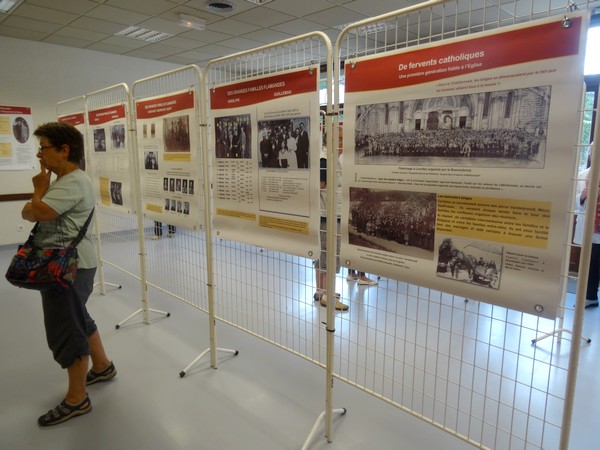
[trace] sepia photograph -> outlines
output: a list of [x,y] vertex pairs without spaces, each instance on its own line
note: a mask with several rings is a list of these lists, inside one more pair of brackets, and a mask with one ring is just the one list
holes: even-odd
[[301,117],[299,118],[258,121],[259,148],[260,153],[259,166],[261,168],[304,169],[309,169],[310,139],[310,121],[309,117]]
[[355,164],[430,166],[448,166],[518,168],[545,168],[546,141],[551,95],[551,85],[501,91],[485,92],[405,101],[360,105],[356,109],[355,142]]
[[438,249],[437,276],[457,281],[495,289],[499,289],[501,273],[503,250],[502,246],[480,241],[451,237],[444,237]]
[[104,128],[98,128],[93,130],[94,146],[94,151],[97,152],[106,152],[106,136]]
[[117,182],[111,181],[110,183],[110,187],[111,199],[112,203],[116,205],[123,205],[122,188],[122,184],[121,182]]
[[164,118],[163,121],[163,137],[165,152],[190,152],[190,139],[189,118],[188,114],[183,116]]
[[417,257],[430,260],[434,260],[434,247],[437,201],[436,193],[429,193],[389,190],[380,190],[365,188],[350,188],[349,218],[348,229],[350,244],[404,255]]
[[125,147],[125,124],[117,124],[110,127],[112,149],[120,149]]
[[153,151],[146,151],[144,154],[144,168],[147,170],[158,170],[158,161],[156,153]]
[[216,158],[247,159],[252,158],[250,114],[215,118],[215,154]]
[[22,117],[17,117],[14,121],[12,128],[15,139],[20,143],[26,143],[30,136],[30,128],[28,122]]

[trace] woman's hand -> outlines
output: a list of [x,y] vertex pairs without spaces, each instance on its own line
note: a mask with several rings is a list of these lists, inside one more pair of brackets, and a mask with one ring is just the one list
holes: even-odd
[[40,172],[32,178],[34,189],[34,195],[40,196],[40,198],[44,196],[47,191],[49,187],[52,172],[49,170],[40,162]]

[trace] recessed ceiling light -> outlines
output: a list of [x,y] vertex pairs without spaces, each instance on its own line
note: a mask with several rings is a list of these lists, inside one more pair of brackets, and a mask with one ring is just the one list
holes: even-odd
[[119,36],[141,40],[146,42],[155,43],[163,40],[173,36],[172,34],[157,31],[149,30],[144,28],[132,26],[114,34],[117,36]]
[[270,2],[274,0],[245,0],[247,1],[254,4],[258,5],[262,5]]
[[214,12],[229,12],[233,11],[234,7],[234,4],[226,0],[222,0],[218,1],[209,0],[206,4],[207,9]]
[[188,28],[190,28],[202,31],[206,28],[206,23],[203,19],[196,17],[184,14],[179,15],[180,18],[179,25]]
[[15,8],[23,2],[23,0],[0,0],[0,12],[3,13],[8,13],[13,9]]

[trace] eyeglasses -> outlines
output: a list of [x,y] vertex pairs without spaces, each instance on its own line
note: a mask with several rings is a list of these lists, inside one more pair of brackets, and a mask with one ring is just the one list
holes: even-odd
[[49,145],[47,146],[40,146],[38,149],[39,152],[41,152],[45,150],[46,149],[51,148],[55,148],[55,146],[53,145]]

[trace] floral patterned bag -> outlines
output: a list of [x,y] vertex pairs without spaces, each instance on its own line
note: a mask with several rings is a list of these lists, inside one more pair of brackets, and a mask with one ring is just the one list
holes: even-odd
[[33,239],[38,228],[39,223],[34,226],[27,241],[19,247],[18,251],[12,259],[5,276],[10,283],[19,287],[36,290],[57,289],[68,290],[75,280],[78,260],[77,246],[85,234],[93,214],[93,209],[86,222],[75,239],[66,248],[44,249],[33,246]]

